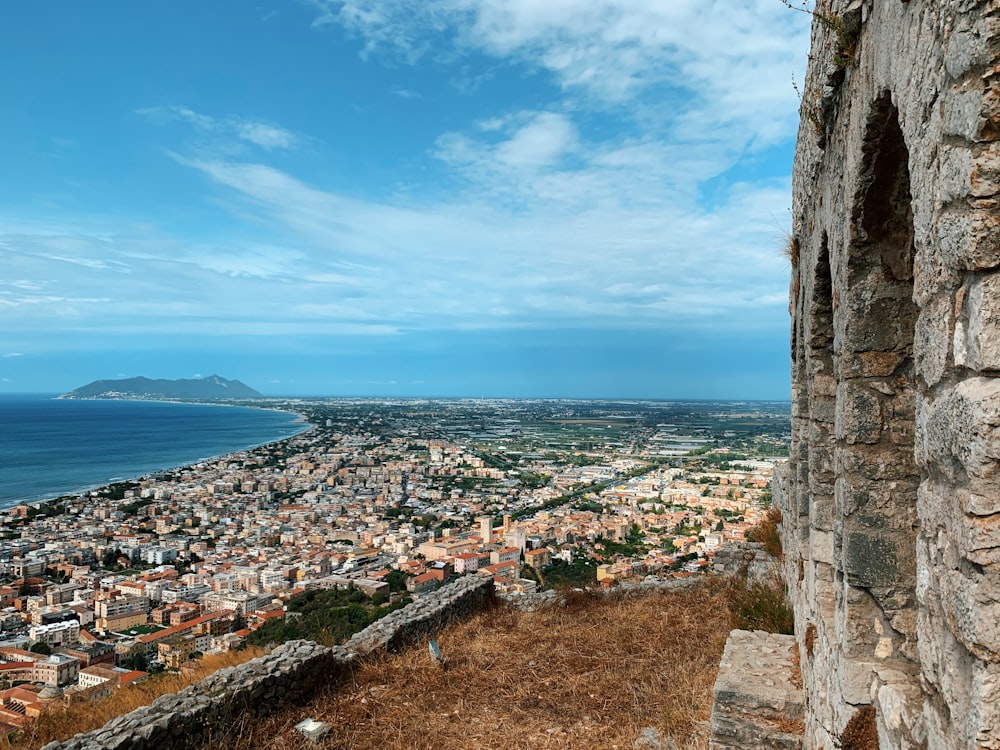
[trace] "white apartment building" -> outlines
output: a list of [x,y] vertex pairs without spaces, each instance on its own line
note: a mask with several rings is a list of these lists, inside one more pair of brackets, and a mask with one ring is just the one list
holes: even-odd
[[31,641],[44,643],[50,646],[56,646],[72,644],[79,640],[80,628],[79,622],[75,620],[64,621],[47,625],[40,625],[29,628],[29,637]]
[[274,591],[287,589],[289,585],[288,578],[288,568],[280,568],[276,569],[268,569],[260,572],[260,582],[261,588],[265,591]]
[[[260,596],[247,592],[217,592],[206,594],[201,600],[206,612],[225,611],[231,611],[241,615],[245,615],[256,610],[260,605]],[[263,597],[264,601],[269,601],[271,597]]]

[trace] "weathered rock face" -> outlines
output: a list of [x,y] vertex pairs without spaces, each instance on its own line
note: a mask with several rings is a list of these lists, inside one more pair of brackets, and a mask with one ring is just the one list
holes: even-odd
[[831,0],[815,20],[794,173],[792,309],[793,447],[787,473],[776,482],[776,497],[783,510],[787,577],[793,592],[807,706],[805,748],[830,748],[860,706],[875,706],[881,748],[1000,748],[1000,0]]

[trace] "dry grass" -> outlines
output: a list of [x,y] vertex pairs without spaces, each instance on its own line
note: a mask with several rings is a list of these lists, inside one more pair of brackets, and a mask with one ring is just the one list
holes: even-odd
[[793,269],[797,268],[799,263],[800,251],[800,244],[798,239],[788,232],[783,232],[782,254],[785,259],[789,262]]
[[175,693],[222,668],[237,665],[263,654],[263,650],[253,647],[244,650],[204,656],[179,673],[161,673],[145,681],[118,689],[108,696],[95,701],[76,702],[62,708],[53,708],[9,737],[0,739],[0,750],[36,750],[49,742],[67,739],[77,733],[98,729],[113,718],[149,704],[160,695]]
[[875,710],[873,706],[868,705],[860,707],[849,721],[839,739],[838,746],[842,750],[879,750]]
[[777,574],[761,578],[751,578],[740,575],[723,580],[722,589],[727,597],[729,607],[733,615],[734,627],[746,630],[762,630],[767,632],[791,635],[794,631],[794,613],[788,601],[784,582]]
[[817,634],[817,629],[814,624],[810,623],[807,627],[804,639],[804,643],[807,654],[810,659],[813,655]]
[[[629,748],[644,727],[653,726],[681,750],[707,747],[711,692],[723,646],[731,625],[725,593],[718,587],[702,585],[683,590],[630,597],[577,594],[563,607],[527,614],[499,607],[448,627],[436,637],[449,662],[446,671],[431,662],[425,643],[399,654],[380,655],[360,664],[352,676],[312,702],[259,722],[248,716],[230,739],[213,742],[210,750],[279,750],[313,747],[347,750],[435,750],[493,748],[545,750],[557,748]],[[293,725],[307,716],[333,724],[333,730],[315,746],[296,733]]]
[[747,540],[763,544],[764,550],[772,557],[778,559],[784,557],[778,527],[781,521],[781,511],[776,507],[771,507],[759,523],[747,530],[746,535]]

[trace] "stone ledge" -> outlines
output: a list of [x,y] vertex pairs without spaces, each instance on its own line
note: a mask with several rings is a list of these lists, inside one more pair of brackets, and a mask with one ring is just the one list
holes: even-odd
[[794,636],[773,634],[760,631],[733,630],[727,640],[713,692],[714,702],[711,719],[710,750],[801,750],[804,715],[804,697],[797,658],[797,646]]

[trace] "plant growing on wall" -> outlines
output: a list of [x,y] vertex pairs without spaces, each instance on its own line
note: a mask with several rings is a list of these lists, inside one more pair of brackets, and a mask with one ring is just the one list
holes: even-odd
[[809,14],[833,34],[836,42],[832,59],[833,64],[839,69],[847,67],[854,59],[857,49],[858,35],[857,30],[850,28],[843,17],[834,13],[827,0],[817,0],[810,6],[809,0],[778,0],[786,7],[793,10]]

